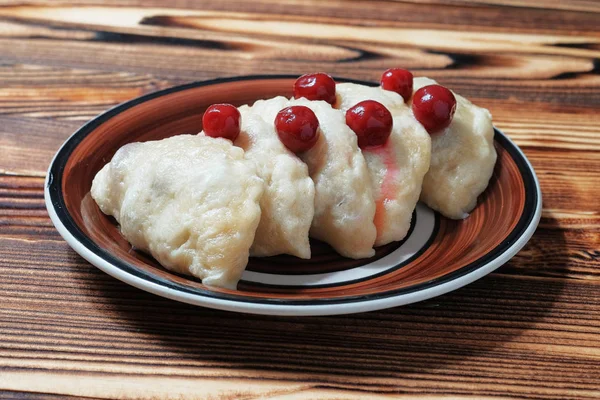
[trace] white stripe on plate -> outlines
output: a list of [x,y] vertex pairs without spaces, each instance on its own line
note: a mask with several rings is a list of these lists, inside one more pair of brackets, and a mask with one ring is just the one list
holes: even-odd
[[303,275],[290,275],[272,274],[250,271],[245,271],[242,277],[243,281],[282,286],[308,286],[337,284],[342,285],[350,281],[367,278],[384,272],[393,268],[412,257],[424,247],[433,233],[435,225],[435,214],[431,209],[419,203],[416,208],[416,224],[411,234],[401,246],[386,256],[371,263],[345,270],[319,274]]

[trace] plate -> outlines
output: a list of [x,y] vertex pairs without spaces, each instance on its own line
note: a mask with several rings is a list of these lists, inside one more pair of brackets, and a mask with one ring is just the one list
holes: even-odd
[[[226,102],[239,105],[278,95],[290,96],[295,76],[247,76],[192,83],[148,94],[117,106],[85,124],[64,143],[50,165],[45,184],[45,199],[49,214],[58,231],[74,250],[95,266],[126,283],[161,296],[196,305],[240,312],[279,315],[326,315],[362,312],[403,305],[434,297],[461,287],[491,272],[506,262],[520,250],[531,237],[539,221],[541,212],[541,192],[535,173],[522,151],[502,132],[495,130],[495,145],[498,152],[498,160],[488,188],[479,198],[479,204],[468,219],[461,221],[448,220],[419,203],[414,213],[411,229],[405,240],[380,247],[373,258],[364,260],[343,259],[324,243],[312,242],[313,257],[309,261],[287,256],[251,259],[237,290],[205,287],[200,281],[167,271],[149,256],[135,250],[121,236],[114,220],[101,213],[89,194],[93,176],[110,160],[117,149],[129,142],[153,140],[186,133],[193,134],[200,131],[203,111],[211,104]],[[336,78],[338,82],[347,81],[369,85],[373,83]]]

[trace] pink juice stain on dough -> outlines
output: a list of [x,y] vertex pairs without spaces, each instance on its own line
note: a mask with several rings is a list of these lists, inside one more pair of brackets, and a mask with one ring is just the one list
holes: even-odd
[[371,148],[365,150],[376,154],[381,159],[386,168],[386,170],[381,187],[379,197],[376,201],[376,210],[374,220],[375,226],[378,232],[381,232],[384,225],[385,209],[385,205],[386,201],[395,199],[396,191],[397,191],[396,178],[399,171],[397,167],[396,156],[388,141],[385,145],[378,147]]

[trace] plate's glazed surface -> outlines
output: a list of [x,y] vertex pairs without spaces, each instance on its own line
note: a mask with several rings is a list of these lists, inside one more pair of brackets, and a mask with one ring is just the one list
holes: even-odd
[[286,256],[251,260],[237,290],[207,288],[195,279],[170,273],[150,257],[134,250],[120,234],[114,220],[102,214],[89,195],[92,179],[120,147],[129,142],[160,139],[178,134],[200,132],[203,110],[211,104],[226,102],[239,105],[278,95],[290,96],[294,77],[269,76],[226,79],[180,86],[145,96],[116,107],[86,124],[65,143],[50,166],[46,188],[47,206],[53,221],[62,235],[79,254],[108,273],[133,285],[160,295],[195,304],[230,310],[258,313],[296,315],[333,314],[365,311],[409,303],[438,295],[462,286],[486,274],[503,264],[525,244],[537,226],[541,208],[541,195],[535,174],[522,152],[497,129],[495,138],[498,160],[488,188],[480,197],[478,206],[466,220],[454,221],[441,217],[420,204],[415,212],[410,233],[404,241],[379,248],[375,257],[368,260],[350,260],[340,257],[327,246],[316,242],[312,244],[313,258],[308,261]]

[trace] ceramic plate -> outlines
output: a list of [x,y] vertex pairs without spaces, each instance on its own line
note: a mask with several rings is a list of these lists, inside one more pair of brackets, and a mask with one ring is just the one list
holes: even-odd
[[200,131],[203,110],[211,104],[225,102],[241,105],[277,95],[290,96],[294,76],[252,76],[193,83],[149,94],[120,105],[93,119],[72,135],[57,153],[49,168],[45,190],[46,204],[51,218],[60,233],[76,252],[103,271],[131,285],[162,296],[197,305],[241,312],[284,315],[320,315],[354,313],[403,305],[440,295],[465,285],[487,274],[505,263],[522,248],[532,235],[539,221],[541,209],[541,194],[538,181],[530,164],[518,147],[500,131],[494,131],[498,160],[489,187],[480,197],[478,206],[467,220],[459,221],[446,219],[419,204],[414,213],[412,226],[406,240],[379,247],[374,258],[363,260],[342,259],[327,244],[312,242],[313,257],[309,261],[287,256],[251,259],[237,290],[206,288],[198,280],[168,272],[149,256],[134,250],[121,236],[114,220],[101,213],[89,194],[93,176],[110,160],[117,149],[129,142],[153,140],[184,133],[193,134]]

